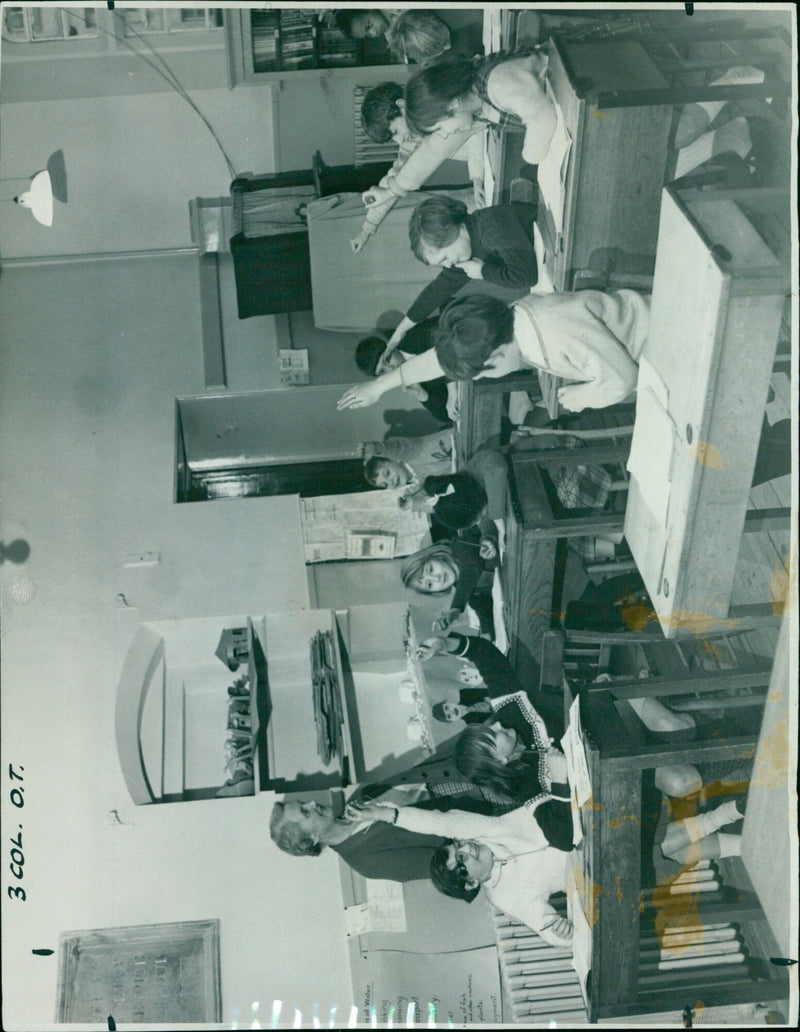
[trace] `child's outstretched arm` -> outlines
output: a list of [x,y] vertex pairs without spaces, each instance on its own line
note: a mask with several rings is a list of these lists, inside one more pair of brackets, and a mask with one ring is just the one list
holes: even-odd
[[[446,138],[433,134],[423,136],[404,164],[396,173],[387,175],[386,187],[396,197],[401,197],[411,192],[418,191],[444,161],[453,158],[474,133],[481,131],[482,126],[476,125],[454,133]],[[381,195],[375,195],[379,200]]]
[[411,358],[396,369],[365,383],[349,388],[338,401],[337,410],[366,407],[376,403],[387,391],[395,388],[436,379],[445,375],[439,363],[435,350],[431,349],[423,354]]
[[[351,239],[350,243],[354,254],[359,254],[379,228],[383,221],[391,210],[398,199],[391,191],[385,191],[388,195],[381,201],[367,205],[367,213],[362,228],[357,236]],[[373,196],[373,191],[384,192],[382,187],[378,186],[364,192],[362,199]]]

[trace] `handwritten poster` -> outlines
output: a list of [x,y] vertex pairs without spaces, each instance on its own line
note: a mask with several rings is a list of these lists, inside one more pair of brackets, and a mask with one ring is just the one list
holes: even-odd
[[376,1018],[380,1025],[413,1023],[425,1025],[434,1021],[440,1026],[480,1023],[495,1024],[502,1020],[499,971],[496,950],[493,946],[451,953],[418,954],[395,951],[375,951],[363,954],[353,972],[355,996],[360,1006],[359,1021],[370,1023]]

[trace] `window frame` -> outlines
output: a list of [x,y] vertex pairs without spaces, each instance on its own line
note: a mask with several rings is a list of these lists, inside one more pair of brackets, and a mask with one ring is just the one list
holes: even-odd
[[[134,49],[144,49],[141,45],[143,39],[159,45],[159,51],[190,49],[221,48],[225,46],[223,21],[218,25],[209,25],[213,12],[225,10],[221,8],[205,8],[206,26],[175,27],[159,30],[126,34],[125,9],[95,8],[97,32],[92,35],[80,35],[43,39],[15,39],[5,34],[5,17],[14,8],[21,9],[28,25],[32,4],[20,4],[3,8],[2,32],[3,60],[26,60],[38,58],[91,56],[112,53],[129,53]],[[173,9],[164,5],[163,14]],[[62,11],[62,26],[66,12]],[[136,47],[137,38],[141,46]]]

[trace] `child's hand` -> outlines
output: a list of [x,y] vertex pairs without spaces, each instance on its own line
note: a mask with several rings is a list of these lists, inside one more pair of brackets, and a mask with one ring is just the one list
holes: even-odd
[[479,549],[479,554],[482,559],[487,560],[493,560],[497,555],[497,549],[495,541],[492,538],[486,537],[481,539]]
[[402,340],[404,335],[398,335],[396,330],[394,335],[390,338],[382,355],[380,356],[376,365],[376,376],[391,370],[397,365],[394,361],[389,365],[389,361]]
[[566,758],[560,750],[550,747],[547,752],[548,765],[551,781],[561,784],[568,784],[569,782]]
[[576,385],[569,385],[559,388],[557,392],[557,398],[559,405],[567,411],[576,412],[582,411],[585,406],[578,398],[573,397],[575,386],[584,386],[581,384]]
[[350,243],[353,254],[356,255],[360,253],[369,241],[371,235],[362,229],[355,237],[350,240]]
[[348,408],[355,408],[368,407],[376,403],[382,396],[386,389],[379,379],[374,380],[351,388],[344,393],[337,403],[337,410],[341,411]]
[[474,202],[476,208],[482,208],[486,207],[486,198],[484,184],[482,179],[477,178],[472,180],[473,186]]
[[373,186],[362,194],[362,202],[368,207],[372,207],[383,203],[394,196],[393,192],[387,187]]
[[433,621],[432,626],[433,630],[441,632],[446,631],[455,620],[459,617],[460,613],[458,609],[446,609],[441,612],[438,618]]
[[460,263],[457,263],[457,267],[466,273],[469,278],[479,280],[483,278],[482,276],[483,260],[472,258]]
[[359,455],[366,461],[380,453],[381,447],[379,442],[363,442],[358,447]]
[[426,661],[434,657],[447,651],[447,643],[445,639],[440,637],[432,637],[421,643],[418,648],[417,653],[417,657],[422,661]]

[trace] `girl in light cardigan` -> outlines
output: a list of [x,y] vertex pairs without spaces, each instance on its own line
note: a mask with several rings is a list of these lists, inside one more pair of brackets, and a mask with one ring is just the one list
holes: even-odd
[[535,48],[513,52],[502,52],[476,61],[461,59],[441,61],[425,69],[412,78],[406,86],[406,120],[412,132],[445,137],[478,124],[491,123],[506,129],[524,131],[522,159],[537,166],[548,152],[557,124],[557,111],[543,84],[548,58]]

